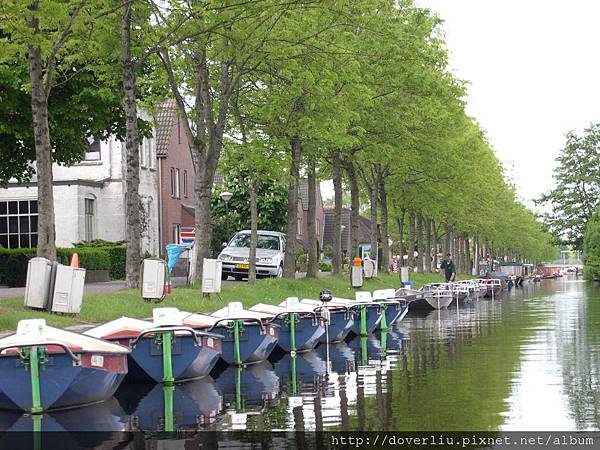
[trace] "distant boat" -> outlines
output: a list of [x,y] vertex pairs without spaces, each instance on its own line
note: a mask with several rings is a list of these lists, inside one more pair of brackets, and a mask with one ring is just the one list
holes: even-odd
[[123,346],[80,334],[48,326],[43,319],[32,319],[19,321],[16,333],[0,339],[0,409],[39,413],[43,411],[74,407],[103,401],[111,397],[123,380],[128,370],[127,359],[130,350]]
[[405,298],[409,300],[408,306],[409,311],[416,310],[427,310],[447,308],[453,300],[451,291],[421,291],[405,288],[396,289],[396,298]]

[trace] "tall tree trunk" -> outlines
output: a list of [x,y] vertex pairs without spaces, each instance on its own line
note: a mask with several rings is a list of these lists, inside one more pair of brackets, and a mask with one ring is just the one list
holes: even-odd
[[404,255],[406,251],[404,243],[404,236],[405,220],[406,210],[402,209],[398,218],[397,219],[398,228],[399,236],[399,252],[400,256],[399,267],[405,266],[404,259]]
[[32,115],[36,157],[36,168],[38,195],[38,234],[37,255],[52,260],[56,260],[56,249],[55,242],[56,238],[53,189],[52,151],[48,121],[48,99],[44,89],[41,51],[39,47],[30,47],[28,55],[29,63],[29,72],[32,85],[31,100]]
[[250,197],[250,208],[251,230],[251,239],[249,253],[249,264],[248,283],[252,285],[256,283],[256,252],[258,236],[258,219],[257,202],[259,181],[255,179],[249,183]]
[[416,267],[418,272],[423,273],[424,271],[424,255],[423,222],[423,216],[419,211],[417,214],[417,249],[418,255]]
[[390,267],[389,222],[387,199],[387,195],[384,174],[379,172],[378,176],[379,202],[381,213],[381,240],[382,254],[381,271],[385,273],[389,273]]
[[443,256],[445,257],[447,253],[451,253],[452,252],[451,245],[451,235],[450,226],[446,223],[444,223],[444,232],[445,230],[444,239],[444,245]]
[[290,147],[291,145],[291,154],[290,179],[288,189],[287,218],[286,231],[286,245],[283,277],[290,279],[295,279],[296,267],[296,241],[298,221],[297,213],[298,203],[298,190],[302,149],[300,137],[296,135],[291,138]]
[[341,274],[342,270],[342,260],[343,256],[342,245],[342,204],[343,200],[342,181],[342,165],[339,150],[335,150],[333,154],[333,173],[334,195],[334,201],[335,203],[334,210],[333,249],[332,274]]
[[346,169],[350,184],[351,198],[351,235],[352,255],[348,255],[351,260],[354,256],[359,256],[359,223],[360,219],[359,202],[359,192],[357,176],[354,164],[351,162],[347,162]]
[[425,223],[425,230],[426,234],[425,241],[425,252],[424,257],[425,255],[424,271],[432,272],[432,266],[431,262],[432,260],[431,253],[432,243],[432,239],[431,220],[425,217],[424,219]]
[[[378,197],[377,186],[374,185],[373,177],[369,177],[365,171],[361,170],[361,175],[365,184],[369,200],[370,208],[370,241],[371,251],[370,258],[376,260],[378,259],[378,229],[377,222],[378,218],[377,209]],[[379,260],[378,264],[382,262]]]
[[411,208],[408,213],[409,217],[408,240],[408,251],[407,249],[408,255],[407,264],[411,271],[414,269],[415,265],[414,257],[415,247],[415,211]]
[[465,255],[465,259],[466,263],[465,264],[467,273],[470,274],[472,273],[472,263],[470,245],[470,240],[468,235],[466,235],[465,238],[465,251],[466,251]]
[[438,255],[439,247],[439,239],[438,224],[435,223],[435,221],[431,220],[432,230],[432,235],[433,233],[432,240],[433,252],[431,264],[431,272],[435,272],[437,268]]
[[316,219],[316,186],[317,182],[316,175],[316,169],[314,161],[311,161],[308,172],[308,212],[307,225],[308,231],[309,249],[307,269],[307,278],[316,278],[318,274],[318,262],[319,244],[317,236]]
[[131,44],[131,11],[132,7],[131,3],[124,7],[121,20],[121,61],[123,77],[123,102],[126,119],[126,134],[125,138],[126,156],[126,190],[125,194],[126,212],[126,234],[127,246],[126,269],[126,283],[128,288],[139,288],[141,244],[140,199],[139,193],[140,173],[138,123],[136,99],[137,91],[135,67],[132,59]]

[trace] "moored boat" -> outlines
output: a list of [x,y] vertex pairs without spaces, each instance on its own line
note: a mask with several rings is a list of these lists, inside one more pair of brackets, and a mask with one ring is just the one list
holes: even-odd
[[168,384],[200,378],[208,375],[220,358],[222,338],[219,334],[199,332],[182,324],[179,311],[174,308],[156,308],[153,312],[155,322],[123,317],[85,331],[86,335],[127,345],[131,348],[128,381],[153,381],[157,383],[163,382]]
[[384,330],[388,327],[390,327],[404,318],[408,311],[408,300],[396,298],[395,291],[394,289],[385,289],[373,291],[372,295],[373,301],[378,303],[385,313],[385,314],[380,323],[380,329]]
[[[228,306],[209,315],[195,313],[181,312],[181,319],[183,324],[192,328],[218,334],[222,337],[221,350],[221,358],[228,364],[236,365],[257,363],[266,360],[277,344],[279,336],[279,326],[257,317],[260,313],[245,311],[240,303],[232,302]],[[260,315],[265,317],[271,318],[267,315]]]
[[[328,322],[326,328],[326,332],[320,339],[320,343],[328,343],[340,342],[344,340],[352,330],[354,319],[352,314],[347,306],[329,303],[325,305],[321,300],[306,299],[302,299],[297,306],[317,313],[321,316],[328,315]],[[283,301],[280,305],[285,304]]]
[[372,296],[370,292],[356,292],[356,300],[336,297],[332,297],[331,305],[342,305],[348,307],[355,315],[352,331],[357,336],[372,334],[378,328],[383,316],[382,309],[378,303],[372,301]]
[[439,290],[433,291],[419,291],[405,288],[396,289],[396,298],[410,298],[412,299],[408,304],[409,311],[418,310],[427,310],[447,308],[452,300],[452,292]]
[[80,334],[48,326],[43,319],[32,319],[19,321],[16,333],[0,339],[0,409],[40,413],[44,411],[85,405],[103,401],[111,397],[123,380],[127,372],[127,356],[131,350],[123,346]]
[[285,306],[279,306],[260,303],[252,306],[249,310],[270,315],[274,318],[270,320],[280,326],[278,345],[286,352],[304,352],[314,349],[318,344],[325,331],[321,320],[314,311],[309,311],[298,307],[299,301],[297,298],[288,298],[285,302]]

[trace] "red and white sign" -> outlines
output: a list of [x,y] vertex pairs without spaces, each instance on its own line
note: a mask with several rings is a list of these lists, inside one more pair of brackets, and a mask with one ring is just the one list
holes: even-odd
[[183,226],[180,230],[180,241],[182,244],[186,244],[190,245],[194,244],[196,234],[195,229],[196,228],[191,227],[187,227],[183,228]]

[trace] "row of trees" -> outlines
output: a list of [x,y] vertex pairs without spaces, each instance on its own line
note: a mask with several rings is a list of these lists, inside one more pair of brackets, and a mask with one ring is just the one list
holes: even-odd
[[[1,179],[29,177],[29,161],[36,161],[40,206],[38,255],[55,257],[51,161],[68,164],[81,157],[87,138],[113,133],[124,138],[127,150],[127,198],[128,284],[137,285],[140,237],[138,140],[149,128],[138,119],[138,104],[150,110],[167,95],[175,98],[195,166],[197,251],[196,274],[202,274],[202,259],[210,254],[213,229],[211,194],[217,169],[247,188],[254,248],[259,220],[260,191],[265,181],[287,184],[286,232],[290,243],[295,241],[299,179],[307,178],[309,193],[309,241],[308,276],[316,276],[318,257],[314,194],[319,180],[333,179],[335,194],[333,272],[341,272],[341,212],[344,189],[350,190],[352,247],[358,252],[360,205],[367,205],[372,222],[371,245],[374,250],[381,240],[383,271],[389,270],[389,237],[397,241],[400,254],[409,253],[409,264],[426,271],[426,258],[414,258],[415,250],[424,257],[437,242],[459,254],[466,268],[477,249],[534,260],[546,257],[551,245],[532,213],[516,200],[514,190],[505,180],[503,169],[480,128],[464,111],[465,84],[449,73],[438,17],[406,0],[333,0],[321,1],[257,0],[252,2],[179,0],[6,0],[0,8],[0,72],[8,75],[0,80],[9,103],[0,105],[0,139]],[[294,245],[287,245],[284,276],[295,276]],[[33,126],[24,118],[33,115]]]

